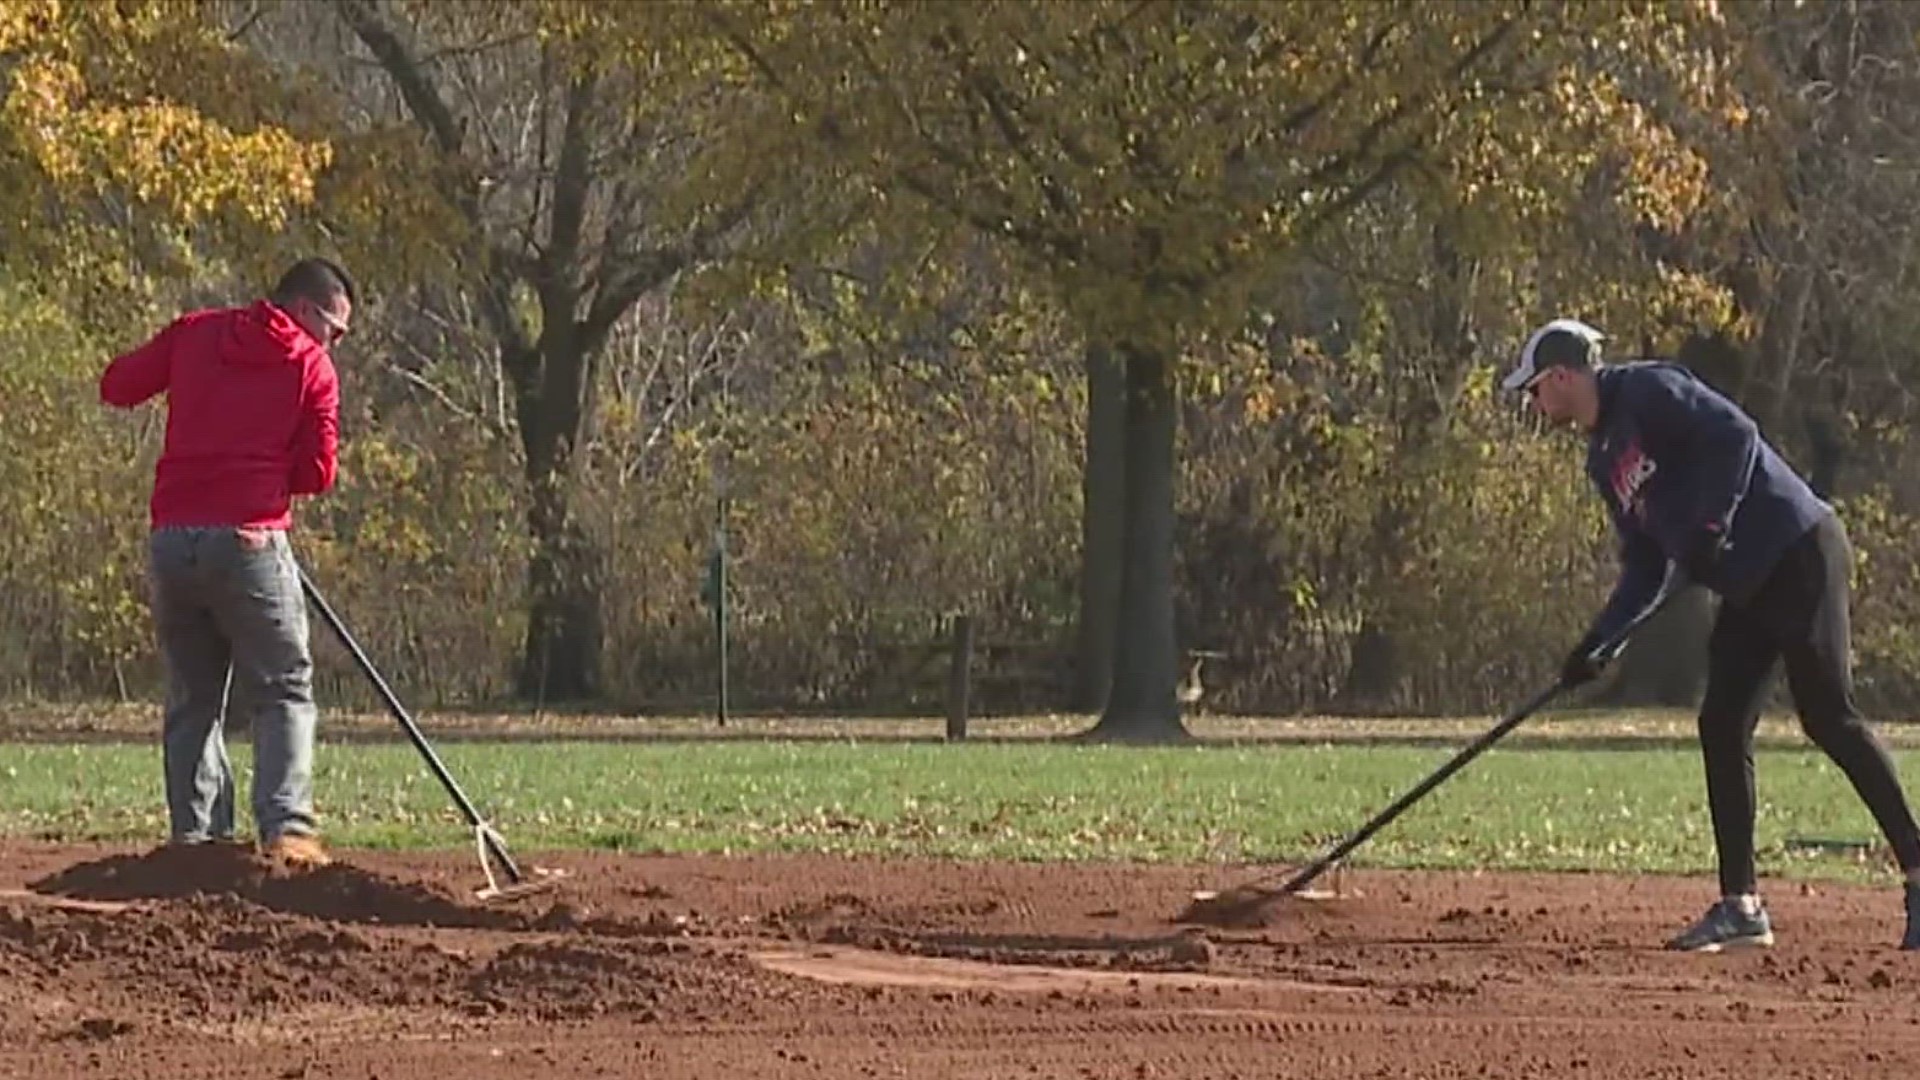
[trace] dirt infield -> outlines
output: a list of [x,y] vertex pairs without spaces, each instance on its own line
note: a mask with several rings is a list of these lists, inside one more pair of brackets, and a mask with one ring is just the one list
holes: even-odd
[[560,891],[507,909],[479,910],[464,901],[477,876],[469,854],[426,857],[349,853],[343,865],[291,880],[234,849],[155,851],[0,842],[0,1077],[151,1076],[306,1078],[658,1077],[1344,1077],[1911,1077],[1920,1066],[1920,956],[1897,954],[1899,898],[1893,890],[1777,888],[1771,898],[1781,945],[1768,953],[1709,958],[1662,954],[1657,942],[1708,897],[1703,882],[1602,877],[1354,873],[1334,900],[1292,904],[1257,930],[1199,930],[1170,923],[1196,889],[1235,883],[1237,875],[1189,868],[774,858],[551,856],[572,875]]

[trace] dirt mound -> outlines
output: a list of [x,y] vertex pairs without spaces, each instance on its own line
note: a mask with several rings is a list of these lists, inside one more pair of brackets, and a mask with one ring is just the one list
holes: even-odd
[[20,993],[54,1002],[31,1025],[60,1038],[112,1038],[155,1027],[222,1027],[235,1032],[301,1034],[308,1019],[388,1015],[387,1031],[480,1021],[550,1022],[619,1015],[640,1021],[753,1017],[820,993],[814,983],[770,971],[694,937],[703,919],[642,904],[600,914],[583,903],[547,897],[482,908],[427,879],[397,877],[342,863],[307,871],[294,870],[237,845],[194,845],[114,855],[45,872],[11,900],[0,894],[0,967],[22,977],[7,982]]
[[195,895],[154,910],[105,914],[58,910],[0,909],[0,948],[31,957],[45,980],[73,987],[98,987],[115,1014],[151,1019],[188,1019],[221,1022],[265,1015],[292,1006],[409,1005],[422,1003],[416,989],[452,978],[459,959],[429,946],[380,949],[356,932],[267,911],[230,896]]
[[115,856],[75,865],[29,883],[34,891],[77,899],[122,901],[179,899],[196,896],[233,896],[274,911],[345,923],[514,929],[530,927],[542,918],[542,911],[523,902],[510,909],[488,909],[465,902],[455,892],[427,882],[402,880],[339,862],[314,870],[292,870],[237,844],[164,846],[144,853]]
[[[1357,873],[1334,900],[1283,904],[1259,931],[1190,931],[1167,923],[1196,885],[1196,868],[804,857],[575,855],[566,898],[539,927],[502,928],[330,922],[265,907],[232,891],[129,903],[18,896],[16,887],[107,852],[0,839],[0,1076],[60,1080],[107,1075],[504,1080],[535,1076],[762,1077],[1197,1076],[1574,1076],[1598,1080],[1785,1075],[1907,1080],[1920,1056],[1920,973],[1892,951],[1901,925],[1897,891],[1837,886],[1773,891],[1779,945],[1769,953],[1706,958],[1668,953],[1659,944],[1713,887],[1701,879],[1385,871]],[[413,882],[471,872],[470,854],[359,854],[360,863]]]
[[289,1016],[317,1010],[341,1014],[368,1009],[407,1011],[425,1022],[435,1016],[561,1020],[625,1014],[643,1021],[740,1015],[793,997],[788,977],[761,972],[748,962],[683,941],[643,940],[516,934],[464,940],[456,947],[377,927],[346,927],[267,910],[234,896],[198,894],[151,907],[110,913],[0,905],[0,961],[38,989],[59,985],[91,989],[94,1012],[132,1025],[286,1023]]
[[668,1017],[680,1020],[696,1020],[761,1011],[754,1006],[796,1001],[801,988],[767,975],[742,957],[683,942],[567,939],[515,944],[501,951],[472,973],[464,985],[475,1011],[525,1013],[544,1019],[578,1019],[613,1014],[634,1014],[642,1023]]

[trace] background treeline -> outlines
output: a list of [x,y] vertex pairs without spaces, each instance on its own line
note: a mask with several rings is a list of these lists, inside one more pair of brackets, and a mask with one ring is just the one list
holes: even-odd
[[[99,368],[187,305],[249,301],[291,256],[318,250],[346,260],[367,294],[343,347],[344,449],[339,490],[302,509],[297,543],[317,581],[419,705],[580,702],[611,709],[705,710],[716,678],[709,563],[725,520],[732,687],[739,707],[926,708],[945,666],[917,680],[894,671],[962,611],[979,626],[986,707],[1098,711],[1116,735],[1175,733],[1175,685],[1201,650],[1207,707],[1251,712],[1482,710],[1546,675],[1604,597],[1613,544],[1568,435],[1540,431],[1492,388],[1520,341],[1544,317],[1575,313],[1610,332],[1613,356],[1676,356],[1752,408],[1770,437],[1840,505],[1860,555],[1855,614],[1863,698],[1882,717],[1912,712],[1920,660],[1911,384],[1920,361],[1914,206],[1920,202],[1920,11],[1908,3],[921,3],[49,2],[4,0],[0,29],[0,693],[145,698],[159,685],[143,596],[145,500],[162,420],[97,407]],[[1619,702],[1691,702],[1711,603],[1697,596],[1648,633],[1601,694]],[[368,700],[345,666],[329,663],[329,696]]]

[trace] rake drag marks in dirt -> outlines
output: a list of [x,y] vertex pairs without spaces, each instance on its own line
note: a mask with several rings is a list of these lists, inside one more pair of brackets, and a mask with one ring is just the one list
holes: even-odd
[[475,909],[461,898],[476,874],[470,857],[346,854],[347,863],[295,881],[267,872],[241,850],[146,851],[4,842],[0,860],[0,1076],[383,1077],[659,1077],[1334,1076],[1912,1076],[1920,1064],[1920,957],[1896,953],[1898,894],[1890,890],[1782,887],[1771,897],[1781,944],[1772,952],[1713,958],[1665,955],[1656,944],[1709,895],[1704,883],[1603,877],[1350,873],[1346,899],[1288,905],[1265,927],[1194,934],[1169,923],[1196,888],[1229,885],[1238,875],[1184,868],[773,858],[550,856],[573,874],[556,893],[499,909]]

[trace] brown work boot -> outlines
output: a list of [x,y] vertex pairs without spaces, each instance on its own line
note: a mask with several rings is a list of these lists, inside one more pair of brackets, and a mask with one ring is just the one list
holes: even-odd
[[316,869],[330,865],[332,860],[329,854],[325,851],[317,837],[295,833],[289,833],[278,836],[266,846],[265,855],[294,869]]

